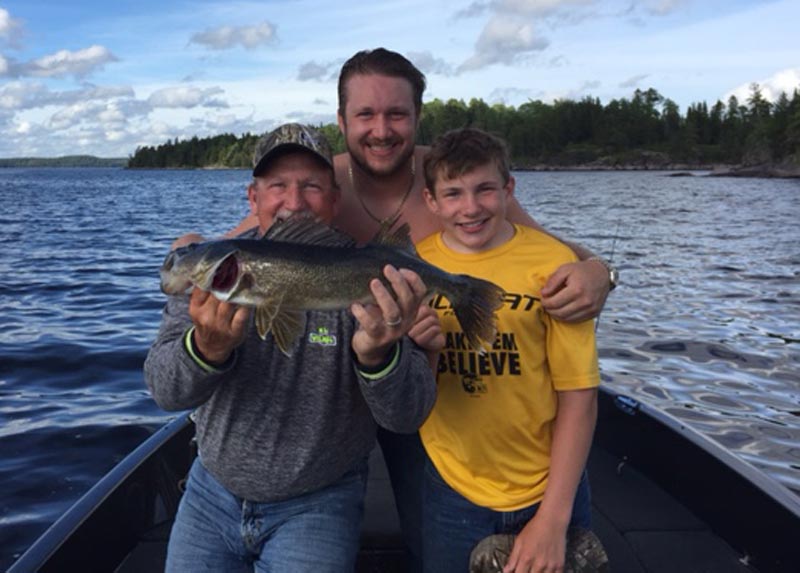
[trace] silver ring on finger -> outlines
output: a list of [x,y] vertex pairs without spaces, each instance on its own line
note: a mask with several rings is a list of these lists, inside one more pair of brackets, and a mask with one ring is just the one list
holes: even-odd
[[402,322],[402,316],[398,316],[396,319],[386,320],[384,322],[387,327],[393,328],[399,326]]

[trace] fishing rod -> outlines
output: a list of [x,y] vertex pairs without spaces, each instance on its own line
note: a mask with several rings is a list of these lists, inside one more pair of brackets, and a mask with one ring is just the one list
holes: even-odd
[[[620,220],[618,219],[617,221],[614,235],[612,239],[612,243],[610,253],[608,260],[609,265],[613,266],[613,262],[617,240],[619,235]],[[596,333],[599,327],[600,319],[602,312],[602,308],[595,322],[595,327],[594,329]]]

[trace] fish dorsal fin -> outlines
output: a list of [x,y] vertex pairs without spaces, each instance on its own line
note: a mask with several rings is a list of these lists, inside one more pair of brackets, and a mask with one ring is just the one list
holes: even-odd
[[264,240],[321,246],[344,247],[352,247],[356,244],[353,238],[346,234],[332,228],[320,220],[310,215],[295,215],[287,219],[276,221],[267,231],[264,236]]
[[416,253],[410,234],[410,227],[408,223],[404,223],[392,232],[391,229],[396,219],[382,224],[379,230],[370,242],[372,244],[377,244],[394,247],[403,250],[413,253]]

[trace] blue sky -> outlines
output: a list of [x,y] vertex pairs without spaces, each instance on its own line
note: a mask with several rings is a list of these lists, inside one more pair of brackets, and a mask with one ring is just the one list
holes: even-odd
[[360,49],[382,46],[404,53],[428,75],[425,99],[474,98],[517,106],[532,99],[599,97],[604,104],[615,98],[629,98],[635,89],[653,88],[678,103],[683,114],[690,103],[724,101],[733,93],[746,101],[750,83],[759,82],[767,98],[800,87],[800,42],[797,38],[800,4],[797,0],[757,1],[733,0],[411,0],[365,1],[281,0],[267,2],[143,0],[132,3],[82,0],[0,0],[0,157],[55,156],[84,153],[107,157],[129,156],[140,145],[154,145],[170,139],[226,133],[261,133],[284,121],[327,122],[335,121],[337,72],[343,61]]

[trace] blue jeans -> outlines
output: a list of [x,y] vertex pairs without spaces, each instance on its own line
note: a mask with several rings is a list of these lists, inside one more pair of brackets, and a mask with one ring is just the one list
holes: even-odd
[[391,483],[398,517],[408,560],[408,565],[406,569],[409,573],[418,573],[422,571],[422,486],[425,463],[428,458],[418,432],[411,434],[398,434],[380,427],[378,427],[378,439]]
[[[425,573],[464,573],[468,571],[470,552],[481,540],[490,535],[501,533],[519,533],[535,514],[539,503],[516,511],[502,512],[475,505],[455,491],[444,481],[429,458],[425,463],[423,494],[423,560]],[[584,471],[577,489],[570,526],[578,526],[589,529],[591,525],[591,508],[590,493],[587,473]]]
[[422,497],[424,470],[427,456],[418,433],[408,434],[395,433],[379,427],[377,436],[387,468],[391,482],[404,542],[408,556],[408,573],[419,573],[422,569]]
[[198,458],[194,461],[169,540],[166,569],[169,573],[206,571],[231,572],[273,572],[277,571],[341,573],[354,570],[358,550],[367,474],[366,460],[335,483],[323,489],[283,501],[263,503],[251,502],[234,496],[205,469]]

